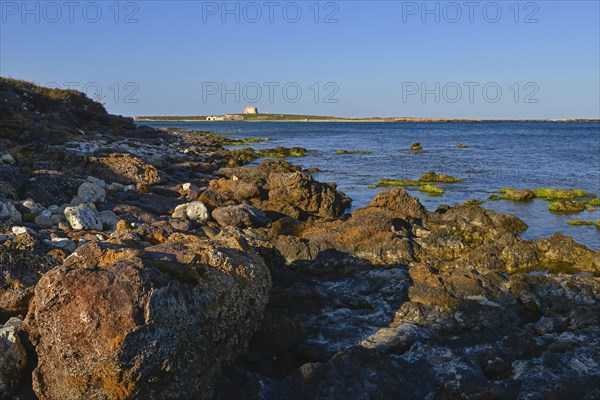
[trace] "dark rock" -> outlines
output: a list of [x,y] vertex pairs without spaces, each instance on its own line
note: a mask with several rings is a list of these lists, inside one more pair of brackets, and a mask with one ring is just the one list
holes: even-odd
[[215,209],[212,213],[212,217],[222,226],[247,227],[245,228],[254,227],[260,227],[268,224],[270,221],[264,212],[248,204],[241,204],[241,205],[219,208]]

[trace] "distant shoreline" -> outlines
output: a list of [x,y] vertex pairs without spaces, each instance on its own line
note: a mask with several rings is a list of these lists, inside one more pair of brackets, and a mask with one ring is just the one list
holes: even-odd
[[389,118],[351,118],[329,117],[316,117],[308,116],[305,118],[287,118],[279,116],[275,116],[272,118],[263,114],[259,116],[267,118],[257,118],[254,116],[248,119],[240,120],[207,121],[205,117],[165,117],[161,116],[153,117],[134,117],[134,121],[139,122],[320,122],[347,122],[366,123],[370,122],[389,123],[471,123],[513,122],[517,123],[521,122],[536,123],[550,122],[565,123],[600,123],[600,119],[460,119],[438,118],[411,118],[407,117]]

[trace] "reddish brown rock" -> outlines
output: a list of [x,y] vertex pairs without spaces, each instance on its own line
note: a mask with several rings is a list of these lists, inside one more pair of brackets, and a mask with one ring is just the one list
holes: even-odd
[[[262,260],[238,242],[212,243],[193,236],[176,234],[166,243],[139,251],[107,245],[89,244],[77,250],[62,266],[46,274],[37,287],[35,299],[26,321],[39,358],[38,366],[33,375],[34,389],[40,399],[96,398],[159,398],[163,399],[210,398],[215,380],[223,366],[244,350],[252,334],[258,328],[270,286],[269,273]],[[241,251],[231,247],[240,245]]]

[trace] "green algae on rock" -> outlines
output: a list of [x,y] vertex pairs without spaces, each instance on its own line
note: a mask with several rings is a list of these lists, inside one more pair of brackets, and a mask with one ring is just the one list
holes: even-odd
[[593,194],[591,194],[579,189],[561,189],[543,188],[538,189],[534,189],[535,197],[540,198],[547,200],[557,200],[566,199],[570,200],[576,198],[593,197],[597,197]]
[[452,183],[461,182],[462,179],[448,175],[444,174],[436,174],[435,171],[428,171],[420,176],[419,180],[399,180],[383,178],[377,183],[368,187],[370,188],[374,188],[392,186],[423,186],[428,185],[432,183]]
[[418,151],[423,150],[423,149],[420,143],[414,143],[412,144],[410,149],[414,151]]
[[560,213],[578,213],[584,211],[587,205],[583,202],[579,202],[570,200],[560,200],[550,204],[548,208],[550,211]]
[[338,149],[340,150],[336,150],[336,154],[340,155],[355,154],[365,154],[363,155],[373,154],[373,152],[372,151],[354,150],[350,150]]
[[246,139],[242,139],[232,140],[225,143],[226,145],[237,146],[243,145],[249,143],[262,143],[267,141],[267,139],[255,138],[244,138]]
[[473,199],[465,201],[464,205],[479,205],[483,204],[483,201],[479,199]]
[[501,188],[498,192],[503,195],[492,195],[488,198],[491,200],[529,201],[535,198],[540,198],[548,201],[559,200],[572,200],[576,198],[595,198],[582,203],[593,205],[594,206],[600,204],[595,194],[585,192],[584,190],[576,189],[553,189],[551,188],[527,189]]
[[596,226],[596,228],[600,229],[600,220],[594,221],[596,222],[589,220],[570,220],[566,223],[573,226],[588,226],[592,225]]
[[424,192],[431,195],[442,195],[445,191],[442,189],[436,186],[429,184],[427,184],[420,187],[419,191]]
[[504,188],[498,191],[504,195],[501,198],[514,201],[531,201],[536,197],[534,192],[531,190],[521,190],[509,188]]
[[411,180],[396,180],[392,179],[382,178],[379,182],[373,185],[370,185],[367,187],[372,188],[385,187],[392,186],[396,186],[400,187],[405,186],[421,186],[425,184],[424,182]]
[[436,174],[436,172],[432,170],[420,175],[419,181],[424,182],[450,183],[462,182],[462,179],[445,174]]
[[308,151],[307,149],[300,147],[287,148],[282,146],[278,146],[271,149],[259,149],[257,152],[260,158],[261,157],[283,158],[288,157],[304,157]]

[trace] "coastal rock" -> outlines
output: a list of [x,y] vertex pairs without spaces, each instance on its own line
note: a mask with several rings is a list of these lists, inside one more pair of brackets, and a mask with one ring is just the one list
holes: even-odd
[[0,314],[26,314],[29,300],[33,294],[34,287],[43,274],[58,264],[57,260],[47,255],[47,246],[37,237],[26,231],[16,234],[17,236],[0,244]]
[[331,218],[341,216],[350,204],[350,199],[336,189],[336,185],[316,182],[309,173],[297,172],[293,173],[272,173],[269,177],[265,186],[268,191],[268,200],[262,204],[263,210],[277,212],[301,220],[306,220],[311,217],[318,217]]
[[515,201],[529,201],[535,198],[535,193],[531,190],[527,190],[507,189],[502,191],[504,198]]
[[66,173],[55,170],[46,169],[34,171],[28,174],[29,180],[23,188],[23,197],[33,199],[42,206],[47,206],[57,204],[69,203],[77,193],[77,191],[82,181],[71,176]]
[[299,267],[325,271],[341,268],[345,265],[365,264],[395,264],[408,263],[414,260],[419,246],[410,240],[413,235],[410,223],[427,219],[427,212],[417,199],[402,189],[396,188],[380,192],[368,207],[357,210],[346,220],[316,223],[302,227],[296,238],[292,236],[275,236],[272,242],[288,263]]
[[178,205],[175,209],[171,216],[173,218],[186,218],[190,220],[195,221],[202,223],[207,221],[209,219],[209,215],[207,207],[202,202],[198,201],[194,201],[189,203]]
[[600,250],[594,252],[583,246],[577,243],[572,238],[556,232],[556,234],[548,238],[539,239],[534,242],[538,250],[541,263],[545,264],[546,268],[552,271],[575,272],[587,272],[600,277]]
[[262,313],[268,299],[270,280],[268,269],[260,258],[240,241],[216,243],[180,233],[161,245],[146,248],[143,252],[126,248],[104,247],[91,243],[80,248],[59,267],[46,274],[36,289],[34,304],[27,317],[26,324],[39,358],[38,366],[33,375],[34,390],[40,399],[59,398],[210,398],[215,381],[224,365],[243,352],[251,336],[259,326]]
[[5,203],[0,201],[0,220],[4,220],[11,224],[17,224],[21,222],[22,218],[21,214],[13,205],[9,203]]
[[5,153],[7,154],[3,154],[0,159],[3,163],[7,164],[12,165],[16,163],[16,161],[13,156],[9,153]]
[[402,188],[395,188],[383,191],[377,194],[373,200],[369,204],[370,207],[377,207],[389,209],[398,212],[404,216],[419,220],[424,220],[427,216],[427,210],[421,204],[417,198],[410,195]]
[[64,215],[67,219],[69,223],[74,230],[102,230],[103,226],[95,211],[90,207],[86,205],[81,205],[73,207],[67,207],[64,212]]
[[93,175],[107,182],[114,182],[126,185],[134,183],[140,183],[152,185],[160,183],[163,178],[163,174],[154,166],[145,162],[138,157],[127,154],[112,153],[105,157],[90,157],[88,171]]
[[107,210],[106,211],[102,211],[97,213],[97,218],[102,224],[102,229],[105,230],[110,230],[115,229],[116,226],[120,219],[113,211]]
[[27,363],[27,355],[19,335],[23,328],[23,322],[16,318],[10,318],[6,324],[0,326],[0,399],[10,399],[12,394],[23,377]]
[[98,184],[87,181],[87,182],[82,183],[78,189],[77,196],[77,202],[84,203],[100,203],[105,201],[106,196],[106,192],[104,188]]
[[208,210],[202,202],[196,201],[187,204],[186,213],[187,217],[191,220],[201,222],[205,222],[209,219]]
[[260,227],[269,224],[270,220],[264,212],[248,204],[239,204],[241,205],[219,208],[215,209],[212,213],[213,218],[222,226],[245,227],[243,228]]
[[0,164],[0,202],[13,202],[17,201],[25,183],[25,178],[16,167],[8,165]]

